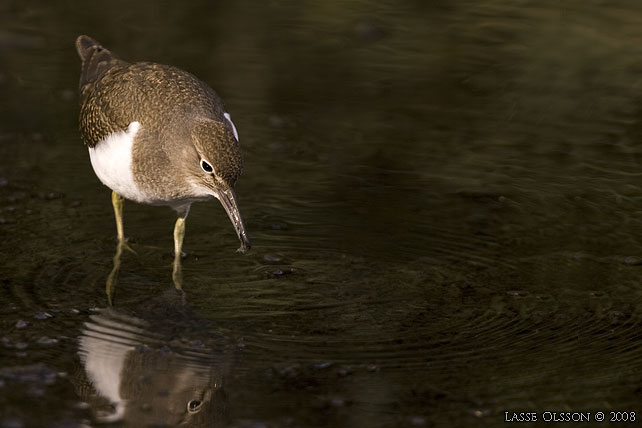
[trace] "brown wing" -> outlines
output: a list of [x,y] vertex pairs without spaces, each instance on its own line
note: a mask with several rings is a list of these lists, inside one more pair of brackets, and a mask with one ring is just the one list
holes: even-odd
[[83,61],[83,68],[80,81],[81,99],[80,130],[86,145],[92,147],[111,133],[123,130],[133,121],[139,121],[144,128],[161,130],[178,116],[199,116],[225,123],[223,102],[211,88],[191,74],[174,67],[146,62],[130,64],[115,58],[111,53],[86,36],[80,36],[77,41],[77,49]]

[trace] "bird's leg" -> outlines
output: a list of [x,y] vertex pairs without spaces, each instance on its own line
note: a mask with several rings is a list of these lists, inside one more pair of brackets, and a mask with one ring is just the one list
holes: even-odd
[[135,254],[135,251],[127,244],[124,236],[123,219],[122,213],[123,203],[123,198],[119,194],[112,190],[112,203],[115,217],[119,247],[127,249]]
[[176,290],[182,290],[182,266],[181,262],[182,248],[185,231],[185,224],[188,211],[187,209],[185,213],[179,213],[179,216],[176,221],[173,234],[174,240],[174,252],[173,273],[172,277]]
[[108,298],[108,302],[110,306],[112,305],[114,292],[118,282],[118,277],[123,249],[127,249],[135,254],[135,252],[125,241],[122,216],[123,198],[119,194],[112,190],[112,202],[115,218],[117,231],[118,241],[115,254],[113,258],[113,267],[106,281],[106,293]]
[[119,194],[112,190],[112,203],[114,211],[115,219],[116,223],[117,233],[119,243],[125,242],[122,217],[123,198]]

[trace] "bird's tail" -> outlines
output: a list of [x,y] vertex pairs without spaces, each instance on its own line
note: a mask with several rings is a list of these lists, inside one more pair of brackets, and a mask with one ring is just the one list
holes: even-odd
[[90,37],[85,35],[80,35],[76,40],[76,47],[78,54],[81,59],[82,63],[81,67],[80,86],[81,95],[84,96],[87,86],[100,79],[104,72],[116,64],[121,63],[111,52],[103,47],[96,41]]

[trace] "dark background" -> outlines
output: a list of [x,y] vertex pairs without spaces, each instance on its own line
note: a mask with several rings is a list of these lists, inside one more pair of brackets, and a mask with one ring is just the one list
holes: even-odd
[[[636,1],[345,1],[35,2],[2,0],[0,8],[0,420],[6,426],[76,426],[94,417],[77,386],[76,372],[81,371],[77,342],[84,324],[98,308],[106,308],[105,284],[116,245],[109,191],[95,178],[77,130],[79,61],[73,45],[77,34],[89,34],[125,60],[148,60],[175,65],[198,75],[223,97],[239,131],[246,167],[236,189],[254,246],[247,256],[238,255],[235,232],[217,201],[194,205],[187,223],[184,267],[186,302],[205,338],[220,337],[235,351],[225,353],[227,420],[231,426],[294,426],[367,427],[503,425],[504,411],[638,411],[642,392],[641,303],[642,169],[642,5]],[[168,209],[125,203],[125,230],[137,254],[124,254],[113,307],[150,322],[185,327],[184,321],[141,309],[140,302],[154,300],[171,289],[172,212]]]

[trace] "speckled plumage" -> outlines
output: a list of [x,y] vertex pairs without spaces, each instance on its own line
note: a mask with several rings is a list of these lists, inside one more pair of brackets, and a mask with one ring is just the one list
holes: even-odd
[[[175,209],[181,218],[175,230],[175,245],[178,250],[182,244],[182,222],[187,215],[191,203],[215,197],[220,200],[232,222],[242,243],[241,251],[246,251],[250,245],[238,209],[233,188],[242,170],[243,165],[237,133],[221,99],[210,87],[191,74],[171,66],[147,62],[129,63],[119,59],[90,37],[82,35],[76,39],[76,48],[82,61],[80,81],[80,133],[92,157],[92,165],[100,179],[115,192],[120,188],[122,196],[140,202],[155,205],[168,205]],[[117,212],[117,224],[122,221]],[[108,150],[96,150],[106,146]],[[123,238],[119,228],[119,240]],[[207,170],[202,164],[207,161]]]
[[[80,129],[85,144],[92,148],[112,133],[125,130],[131,122],[138,121],[142,127],[136,137],[133,154],[133,172],[138,185],[148,193],[156,195],[158,204],[181,199],[198,199],[189,194],[188,181],[175,179],[185,175],[184,164],[194,159],[197,154],[185,152],[190,146],[176,143],[191,139],[195,140],[210,162],[216,165],[216,173],[232,187],[243,169],[239,145],[235,138],[232,126],[224,116],[225,106],[215,91],[191,74],[171,66],[147,62],[129,63],[116,58],[111,52],[86,36],[79,36],[77,43],[77,49],[83,62],[80,83],[81,102]],[[197,159],[190,164],[199,164]]]

